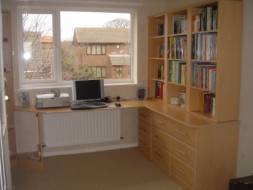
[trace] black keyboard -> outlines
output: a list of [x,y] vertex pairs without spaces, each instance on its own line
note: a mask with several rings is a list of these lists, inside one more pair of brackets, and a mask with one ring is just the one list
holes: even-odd
[[76,109],[74,110],[83,109],[89,109],[104,108],[108,107],[108,105],[106,103],[98,101],[73,101],[71,104],[71,109]]

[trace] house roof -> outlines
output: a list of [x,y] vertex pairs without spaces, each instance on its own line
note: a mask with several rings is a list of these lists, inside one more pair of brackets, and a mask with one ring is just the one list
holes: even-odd
[[53,43],[53,37],[51,36],[42,36],[40,39],[41,44],[42,43],[49,44]]
[[75,28],[74,35],[74,41],[76,41],[78,43],[127,43],[129,40],[129,33],[128,29],[122,28]]

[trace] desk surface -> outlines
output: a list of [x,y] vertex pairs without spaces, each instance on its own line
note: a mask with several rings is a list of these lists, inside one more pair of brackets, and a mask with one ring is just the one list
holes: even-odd
[[134,100],[132,101],[122,101],[121,103],[121,107],[115,107],[114,103],[110,104],[107,108],[94,109],[82,110],[72,110],[69,108],[57,108],[41,109],[37,109],[34,107],[16,107],[15,111],[24,111],[38,113],[62,113],[73,112],[88,111],[92,111],[96,110],[97,111],[101,110],[117,109],[138,108],[144,107],[154,112],[162,115],[190,127],[199,127],[209,125],[214,125],[218,123],[214,121],[213,120],[198,116],[192,113],[166,105],[163,105],[162,101],[156,100],[146,100],[142,101]]

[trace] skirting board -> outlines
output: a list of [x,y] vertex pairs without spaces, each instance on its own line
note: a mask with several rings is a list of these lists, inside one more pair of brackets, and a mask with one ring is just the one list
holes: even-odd
[[138,143],[129,143],[125,144],[109,145],[104,146],[94,147],[76,148],[78,149],[73,148],[68,150],[60,151],[44,151],[43,153],[43,157],[61,156],[66,155],[80,154],[84,153],[88,153],[102,151],[114,150],[119,149],[130,148],[137,147],[138,145]]

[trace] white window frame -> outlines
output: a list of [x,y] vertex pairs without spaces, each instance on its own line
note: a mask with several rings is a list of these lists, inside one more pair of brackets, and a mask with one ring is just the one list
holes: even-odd
[[[91,12],[97,12],[120,13],[129,13],[131,17],[130,45],[129,47],[131,59],[130,60],[131,78],[127,79],[105,79],[105,86],[116,85],[122,85],[137,84],[137,41],[136,37],[137,33],[137,29],[136,25],[137,19],[137,11],[133,9],[128,9],[116,8],[110,9],[84,8],[86,9],[74,8],[58,7],[56,8],[32,6],[17,6],[17,27],[18,55],[18,61],[19,81],[19,85],[21,89],[45,88],[56,87],[72,87],[72,81],[64,81],[62,78],[62,73],[61,56],[60,52],[61,42],[60,12],[63,11],[68,11]],[[24,63],[22,57],[23,47],[22,29],[23,31],[22,20],[22,13],[41,14],[52,14],[53,19],[52,23],[53,23],[54,55],[53,72],[53,80],[34,80],[28,81],[24,79]]]
[[[56,24],[55,16],[55,12],[53,11],[48,10],[44,11],[35,9],[22,9],[24,10],[18,9],[18,18],[17,22],[19,31],[18,34],[18,49],[19,71],[19,75],[20,85],[29,85],[38,84],[45,83],[43,84],[55,83],[57,80],[57,64],[56,64],[58,60],[57,59],[57,54],[56,41],[57,43],[56,37],[55,22]],[[53,72],[52,70],[53,75],[52,79],[46,79],[42,81],[43,80],[38,79],[30,80],[32,81],[25,80],[24,75],[24,65],[25,63],[23,57],[23,51],[24,53],[23,44],[23,34],[22,15],[23,13],[34,14],[52,14],[53,40],[54,57],[53,66],[52,64]]]

